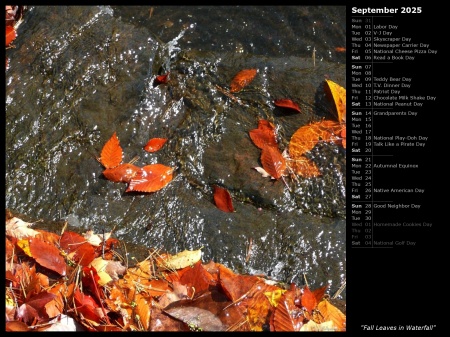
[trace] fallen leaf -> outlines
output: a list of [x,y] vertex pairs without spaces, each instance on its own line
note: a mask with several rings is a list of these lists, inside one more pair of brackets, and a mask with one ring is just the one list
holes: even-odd
[[230,92],[232,93],[240,91],[246,86],[253,81],[253,80],[257,73],[257,69],[244,69],[237,73],[233,79],[230,86]]
[[153,138],[148,141],[148,143],[144,146],[144,150],[151,153],[160,150],[166,142],[167,140],[167,138]]
[[201,259],[201,249],[196,250],[185,250],[175,255],[170,256],[166,259],[160,261],[160,267],[167,269],[180,269],[184,268],[188,266],[192,266]]
[[17,36],[17,34],[15,28],[12,26],[7,25],[6,28],[6,47],[8,47],[11,43]]
[[335,326],[337,331],[346,331],[346,316],[337,308],[328,301],[327,300],[323,300],[318,304],[317,309],[320,313],[319,317],[320,317],[322,321],[318,323],[323,323],[328,321],[332,321],[334,326]]
[[325,86],[325,92],[334,103],[337,111],[338,119],[339,123],[346,123],[346,89],[334,82],[330,80],[325,80],[326,85]]
[[130,181],[128,186],[125,192],[154,192],[159,190],[166,186],[173,178],[173,174],[174,168],[166,166],[162,164],[150,164],[152,165],[147,165],[141,168],[137,173]]
[[274,331],[299,331],[303,325],[304,318],[303,314],[303,310],[295,305],[295,293],[292,291],[288,291],[283,294],[279,300],[278,305],[274,311],[273,322],[272,322]]
[[278,146],[276,138],[275,130],[275,126],[270,122],[262,119],[258,123],[258,128],[249,131],[249,135],[251,139],[256,146],[261,149],[267,145],[276,147]]
[[285,175],[286,167],[286,161],[280,152],[276,147],[266,145],[262,150],[261,155],[261,162],[263,167],[265,171],[271,175],[274,179],[278,179]]
[[213,186],[214,194],[214,200],[217,207],[221,210],[225,212],[234,212],[234,208],[232,202],[231,196],[227,189],[221,187],[216,185]]
[[325,331],[327,332],[332,331],[336,331],[337,329],[334,325],[332,321],[325,322],[320,324],[318,324],[312,320],[310,320],[305,324],[301,327],[300,331],[315,332],[321,332]]
[[218,317],[207,310],[191,306],[182,306],[184,307],[169,308],[171,309],[163,310],[171,316],[183,322],[188,325],[191,331],[223,331],[224,328],[222,323]]
[[335,51],[338,52],[345,52],[346,50],[346,48],[344,47],[335,47]]
[[156,76],[153,82],[153,87],[155,87],[159,85],[160,84],[164,84],[168,82],[169,78],[170,71],[168,73],[161,75]]
[[121,183],[128,183],[142,170],[139,167],[129,163],[125,163],[119,165],[115,167],[108,168],[103,171],[103,174],[105,178],[113,182]]
[[65,230],[61,236],[60,245],[61,249],[67,254],[67,257],[76,263],[78,263],[82,266],[88,266],[95,257],[95,251],[93,246],[87,242],[85,238],[81,235],[77,233],[70,231]]
[[297,103],[296,103],[289,99],[279,99],[274,101],[275,106],[285,108],[292,109],[296,111],[301,112],[301,110]]
[[66,276],[66,264],[64,258],[60,255],[60,251],[52,244],[43,241],[37,238],[32,238],[34,239],[29,239],[29,248],[32,256],[36,261],[40,265],[56,272],[62,276]]
[[108,169],[109,168],[113,168],[119,165],[122,161],[122,155],[123,157],[122,149],[120,145],[119,140],[115,132],[107,142],[106,142],[101,152],[101,156],[99,160],[104,167]]
[[22,220],[16,217],[14,217],[6,221],[6,235],[16,238],[19,240],[29,237],[34,237],[39,234],[39,232],[27,227],[32,226],[32,223],[29,223]]

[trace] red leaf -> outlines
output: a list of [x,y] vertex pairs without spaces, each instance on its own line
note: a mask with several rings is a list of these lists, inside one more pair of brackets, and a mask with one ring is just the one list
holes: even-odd
[[74,300],[76,307],[76,311],[78,314],[82,314],[84,318],[95,322],[99,322],[100,318],[95,309],[100,307],[98,305],[92,297],[83,293],[77,288],[74,293]]
[[221,210],[225,212],[234,212],[234,210],[231,197],[228,191],[224,188],[215,185],[213,186],[214,192],[214,200],[217,207]]
[[30,251],[33,257],[37,263],[44,267],[54,271],[63,276],[67,275],[66,274],[66,264],[64,258],[60,255],[60,251],[52,244],[43,241],[37,238],[32,238],[34,239],[29,239],[29,245]]
[[120,164],[119,166],[111,168],[108,168],[103,171],[103,174],[105,177],[107,179],[114,182],[118,182],[129,183],[137,174],[141,169],[141,168],[132,164],[127,163],[125,164]]
[[230,86],[230,92],[237,92],[241,90],[250,83],[252,82],[257,73],[257,69],[246,69],[237,73],[233,79]]
[[263,167],[266,172],[270,174],[273,178],[277,179],[281,178],[284,174],[286,169],[286,162],[284,158],[280,152],[276,147],[266,145],[262,150],[261,157],[261,162]]
[[101,152],[100,163],[106,168],[113,168],[117,166],[121,163],[123,152],[115,131],[112,136],[105,144]]
[[12,26],[6,26],[6,46],[9,46],[12,41],[17,37],[17,34],[15,28]]
[[301,110],[299,106],[296,103],[289,99],[279,99],[274,101],[274,104],[279,107],[292,109],[297,111],[300,112],[301,112]]
[[266,145],[273,146],[277,147],[277,144],[274,125],[270,122],[266,120],[259,120],[258,124],[258,128],[249,131],[249,135],[251,139],[256,146],[261,149]]
[[153,83],[153,87],[155,87],[160,84],[164,84],[167,83],[169,78],[168,77],[170,73],[169,71],[168,73],[161,75],[156,76]]
[[134,178],[130,181],[126,191],[127,192],[135,191],[136,192],[154,192],[159,190],[167,185],[173,178],[173,173],[174,169],[170,167],[160,164],[151,164],[143,167],[139,170]]
[[168,138],[153,138],[148,141],[148,143],[144,146],[144,150],[148,152],[155,152],[162,148],[165,143],[166,143],[167,139]]
[[95,257],[95,250],[93,246],[87,242],[85,238],[81,235],[74,232],[69,231],[65,231],[61,237],[60,243],[60,247],[67,253],[69,258],[82,266],[86,266],[90,264]]

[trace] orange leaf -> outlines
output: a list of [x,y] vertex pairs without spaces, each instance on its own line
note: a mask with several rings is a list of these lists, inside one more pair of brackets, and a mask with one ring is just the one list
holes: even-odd
[[12,26],[6,26],[6,46],[9,46],[12,41],[17,37],[17,34],[15,28]]
[[249,131],[249,135],[251,139],[256,146],[261,149],[266,145],[274,146],[277,147],[277,144],[275,130],[275,126],[270,122],[266,120],[259,120],[257,129],[253,129]]
[[168,138],[153,138],[148,141],[148,143],[144,146],[144,150],[148,152],[155,152],[162,148],[162,146],[166,143],[167,139]]
[[237,92],[241,90],[250,83],[252,82],[257,73],[257,69],[244,69],[236,74],[231,83],[230,88],[230,92],[235,93],[233,92]]
[[279,179],[284,175],[286,168],[286,162],[284,158],[280,152],[276,147],[266,145],[262,150],[261,157],[261,162],[264,169],[267,172],[275,179]]
[[338,121],[341,123],[346,123],[346,89],[334,82],[330,80],[326,80],[325,91],[329,98],[332,99],[335,104],[338,116]]
[[309,286],[305,286],[303,289],[303,293],[301,298],[301,302],[302,306],[306,308],[307,311],[311,314],[314,309],[316,309],[316,307],[318,303],[315,296],[308,287]]
[[143,167],[139,170],[134,178],[132,178],[125,192],[132,192],[130,191],[141,192],[154,192],[159,190],[167,185],[173,178],[173,173],[174,169],[170,167],[160,164],[152,164]]
[[283,294],[280,299],[279,304],[276,308],[274,312],[273,319],[273,325],[274,331],[299,331],[303,324],[304,317],[301,309],[295,305],[295,295],[294,291],[290,290]]
[[103,174],[105,177],[107,179],[114,182],[118,182],[129,183],[137,174],[137,173],[142,169],[132,164],[126,163],[125,164],[121,164],[118,166],[112,168],[108,168],[103,171]]
[[49,269],[54,271],[63,276],[67,275],[66,274],[66,264],[64,258],[60,255],[60,251],[53,245],[36,238],[32,238],[34,239],[29,239],[29,247],[33,258],[42,266]]
[[337,331],[346,331],[346,316],[337,308],[329,302],[327,300],[323,300],[318,304],[317,308],[320,312],[321,314],[322,322],[332,321],[334,326],[337,328]]
[[105,144],[101,152],[100,163],[106,168],[113,168],[117,166],[121,163],[123,152],[115,131],[112,136]]
[[279,99],[274,101],[274,104],[279,107],[292,109],[297,111],[300,112],[302,112],[301,111],[300,107],[296,103],[289,99]]
[[335,51],[338,52],[345,52],[346,50],[346,48],[344,47],[335,47]]
[[234,209],[232,204],[232,200],[230,194],[227,189],[221,187],[216,185],[213,186],[214,192],[214,200],[217,207],[221,210],[225,212],[234,212]]
[[321,173],[319,169],[315,163],[308,158],[302,155],[302,156],[298,157],[294,160],[291,160],[289,165],[292,170],[297,174],[303,177],[307,178],[316,177],[321,175]]

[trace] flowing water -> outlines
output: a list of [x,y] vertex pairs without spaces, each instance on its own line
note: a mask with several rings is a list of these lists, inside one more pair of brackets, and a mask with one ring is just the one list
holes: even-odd
[[[125,243],[127,260],[146,258],[151,247],[172,253],[202,248],[204,261],[214,260],[240,273],[263,274],[284,282],[307,283],[313,289],[328,283],[330,295],[345,281],[346,271],[346,152],[342,147],[331,143],[319,143],[306,155],[319,166],[323,176],[316,178],[285,179],[291,191],[281,182],[262,177],[253,167],[261,166],[259,159],[261,151],[252,143],[248,132],[257,127],[259,119],[267,119],[276,125],[280,151],[287,148],[292,134],[301,126],[323,119],[336,119],[323,94],[323,79],[331,79],[345,88],[345,53],[337,51],[335,47],[345,47],[345,7],[185,6],[83,6],[29,7],[19,28],[15,48],[7,50],[9,65],[6,71],[6,208],[32,221],[42,220],[37,226],[59,232],[66,221],[69,229],[81,233],[91,229],[98,232],[114,230],[114,235]],[[123,150],[123,162],[128,162],[138,155],[137,166],[159,163],[175,168],[174,178],[165,188],[153,193],[125,193],[126,184],[109,182],[102,176],[103,166],[97,161],[103,145],[116,132]],[[233,100],[223,94],[238,71],[254,67],[258,72],[252,83],[235,95],[239,100]],[[223,186],[231,193],[235,213],[225,213],[214,205],[213,185]],[[288,98],[299,103],[302,113],[290,113],[274,106],[273,99]],[[162,149],[154,153],[143,152],[143,146],[153,137],[168,138]],[[168,84],[154,85],[155,76],[170,72]]]

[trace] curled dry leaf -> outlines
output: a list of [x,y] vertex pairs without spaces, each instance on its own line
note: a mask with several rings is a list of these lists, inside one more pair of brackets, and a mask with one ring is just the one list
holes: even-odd
[[166,142],[167,140],[167,138],[153,138],[148,141],[148,143],[144,146],[144,150],[151,153],[151,152],[155,152],[161,149]]
[[39,232],[27,227],[32,226],[32,223],[29,223],[22,220],[16,217],[14,217],[6,221],[6,235],[13,237],[14,237],[20,240],[24,238],[30,237],[34,237],[39,234]]
[[125,192],[154,192],[159,190],[167,185],[173,178],[173,174],[174,168],[166,166],[162,164],[150,164],[152,165],[147,165],[141,168],[137,173],[130,181],[128,186]]
[[222,187],[215,185],[213,187],[213,191],[214,195],[213,195],[216,206],[221,210],[225,212],[234,212],[234,208],[232,202],[231,196],[228,190]]
[[301,110],[297,103],[296,103],[289,99],[279,99],[274,101],[275,106],[284,108],[291,109],[296,111],[301,112]]
[[230,86],[230,92],[233,93],[241,91],[247,85],[252,82],[257,73],[257,69],[244,69],[237,73],[233,79]]

